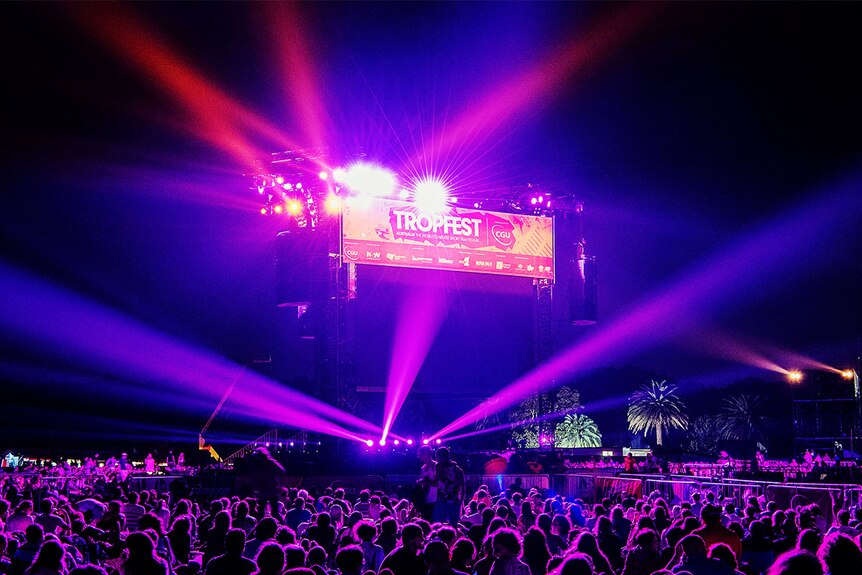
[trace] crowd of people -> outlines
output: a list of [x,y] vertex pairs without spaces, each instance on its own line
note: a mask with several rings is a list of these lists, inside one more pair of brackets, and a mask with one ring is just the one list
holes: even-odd
[[786,509],[760,497],[749,497],[742,509],[711,492],[693,494],[690,500],[666,502],[658,492],[641,497],[621,493],[593,504],[515,483],[499,492],[484,484],[468,493],[465,474],[446,447],[418,449],[419,469],[414,487],[406,495],[361,488],[356,493],[332,486],[319,491],[280,485],[287,472],[263,447],[247,457],[249,496],[205,497],[173,484],[162,492],[152,489],[132,490],[129,482],[90,482],[84,490],[60,492],[52,482],[29,482],[13,474],[0,474],[0,572],[15,575],[165,575],[169,574],[238,575],[643,575],[672,573],[744,575],[769,574],[856,575],[862,572],[862,508],[836,509],[834,522],[825,523],[822,508],[799,500]]

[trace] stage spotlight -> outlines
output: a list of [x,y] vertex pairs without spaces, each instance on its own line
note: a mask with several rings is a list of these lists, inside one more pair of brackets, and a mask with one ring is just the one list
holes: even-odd
[[329,175],[326,171],[321,171],[319,174],[319,178],[324,181],[328,179]]
[[301,212],[302,207],[299,201],[295,200],[291,200],[288,204],[288,210],[292,215],[296,215]]
[[337,168],[332,172],[333,180],[338,183],[344,183],[346,179],[346,171],[342,168]]
[[278,176],[277,178],[276,176],[275,182],[279,185],[285,184],[284,183],[284,179],[282,176]]
[[282,187],[283,187],[284,190],[289,191],[293,189],[293,188],[292,184],[288,183],[284,183]]
[[284,209],[282,205],[280,204],[276,204],[273,208],[274,213],[279,214],[281,214],[282,213]]
[[407,442],[406,440],[407,445],[411,445],[413,444],[413,440],[411,439],[407,439]]
[[438,438],[439,439],[436,439],[435,443],[439,445],[440,444],[442,443],[442,440]]
[[324,206],[326,212],[330,214],[337,214],[342,211],[343,203],[342,199],[337,195],[332,193],[327,196]]
[[397,439],[395,439],[393,443],[397,446],[400,445],[400,441]]
[[262,207],[260,210],[260,213],[263,215],[267,215],[268,211],[266,207]]
[[383,438],[382,437],[379,441],[379,444],[381,447],[386,445],[386,440]]
[[372,447],[374,443],[373,440],[369,439],[365,441],[366,446],[371,447]]
[[850,380],[854,378],[854,374],[855,374],[854,370],[850,369],[846,369],[842,371],[841,372],[841,377],[845,379]]
[[797,370],[793,370],[788,372],[787,376],[788,380],[792,383],[798,383],[802,381],[803,377],[803,373]]
[[429,442],[429,440],[427,439],[423,439],[422,441],[423,445],[427,445]]
[[279,448],[282,448],[283,447],[283,443],[281,442],[279,442],[278,445]]
[[266,442],[265,445],[267,448],[270,447],[270,442]]
[[292,440],[289,444],[290,447],[294,447],[295,444]]
[[350,189],[356,194],[361,196],[382,197],[391,196],[397,185],[397,179],[395,174],[383,168],[363,163],[357,163],[350,167],[345,176],[345,182]]
[[434,177],[427,177],[415,183],[413,191],[413,201],[420,213],[431,214],[438,214],[444,212],[447,208],[450,198],[450,193],[446,184],[441,180]]

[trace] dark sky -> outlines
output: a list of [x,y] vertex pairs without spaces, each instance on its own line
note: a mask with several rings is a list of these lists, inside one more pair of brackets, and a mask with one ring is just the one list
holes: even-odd
[[[281,314],[274,306],[274,240],[280,222],[259,215],[238,143],[260,157],[308,140],[303,119],[316,115],[326,144],[346,156],[359,150],[399,171],[424,142],[453,133],[459,119],[491,114],[485,126],[454,146],[447,158],[462,165],[459,184],[464,191],[535,183],[568,200],[584,201],[584,233],[599,264],[599,326],[619,320],[730,246],[755,240],[757,230],[838,185],[856,186],[862,158],[859,5],[852,3],[672,3],[668,4],[489,2],[449,3],[365,2],[299,4],[300,28],[278,20],[274,3],[151,2],[118,5],[101,3],[4,3],[0,10],[4,87],[0,224],[5,307],[22,286],[5,271],[13,267],[112,309],[165,334],[241,363],[272,356],[274,375],[284,375],[288,358]],[[793,265],[778,266],[747,284],[745,274],[728,274],[729,286],[715,285],[717,303],[696,313],[697,328],[606,364],[632,364],[690,385],[728,383],[747,374],[775,377],[700,344],[695,335],[714,329],[799,353],[841,368],[856,360],[860,343],[860,193],[849,197],[830,228],[828,209],[813,224],[797,213],[799,234],[819,232]],[[464,394],[463,380],[473,382],[468,395],[490,395],[531,368],[532,306],[528,281],[473,277],[464,280],[414,391]],[[62,358],[16,332],[0,318],[0,372],[14,423],[24,428],[62,406],[66,411],[117,404],[86,383],[117,376]],[[363,337],[358,377],[378,386],[388,367],[395,302],[409,291],[398,272],[368,269],[360,278]],[[586,60],[569,75],[547,64],[596,30],[611,48],[573,52]],[[590,336],[565,322],[565,284],[558,286],[554,338],[557,351]],[[575,223],[559,216],[558,261],[568,260]],[[454,400],[442,411],[430,400],[428,418],[446,424],[467,408]],[[177,418],[194,435],[209,415],[201,406]],[[519,93],[537,69],[555,77]],[[121,413],[134,421],[138,398],[126,398]],[[250,114],[277,130],[279,137],[254,128]],[[161,53],[145,41],[142,31],[163,43]],[[301,105],[289,97],[300,84]]]

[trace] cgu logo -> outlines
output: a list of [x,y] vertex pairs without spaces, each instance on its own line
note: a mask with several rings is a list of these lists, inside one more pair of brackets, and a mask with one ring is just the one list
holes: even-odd
[[493,225],[491,231],[492,235],[497,243],[505,247],[511,247],[514,243],[514,238],[511,230],[509,230],[497,225]]
[[346,248],[348,249],[345,249],[345,253],[348,258],[349,259],[353,260],[357,260],[359,256],[359,251],[355,249],[350,248]]

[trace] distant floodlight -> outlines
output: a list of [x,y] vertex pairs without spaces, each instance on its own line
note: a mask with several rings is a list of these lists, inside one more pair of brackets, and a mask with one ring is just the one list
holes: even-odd
[[538,200],[538,198],[534,197],[533,196],[530,200],[531,204],[533,205],[537,204]]
[[263,215],[267,215],[268,211],[266,207],[262,207],[260,210],[260,213]]
[[265,446],[268,447],[270,447],[270,442],[266,442]]
[[787,377],[790,382],[794,383],[798,383],[802,381],[803,377],[803,373],[797,370],[793,370],[788,372]]
[[369,439],[365,441],[365,443],[368,447],[372,447],[374,443],[373,440]]
[[415,183],[413,189],[413,200],[420,213],[428,213],[437,214],[445,211],[450,201],[450,192],[445,182],[435,177],[426,177]]
[[296,189],[299,190],[303,188],[303,186],[301,182],[297,182],[299,183],[296,183]]
[[333,180],[338,183],[344,183],[346,179],[346,171],[342,168],[337,168],[332,172]]
[[284,183],[284,179],[282,176],[278,176],[277,178],[276,176],[275,182],[280,185]]
[[406,440],[407,445],[411,445],[413,444],[413,440],[411,439],[407,439],[407,442]]
[[442,443],[442,440],[438,438],[439,439],[436,439],[435,443],[439,445],[440,444]]
[[288,208],[289,212],[293,215],[299,214],[302,208],[301,203],[295,200],[291,200],[288,204]]
[[273,208],[274,213],[279,214],[281,214],[282,213],[284,208],[283,207],[281,204],[276,204]]
[[326,180],[328,179],[329,175],[326,171],[322,171],[318,174],[320,179],[325,181]]
[[842,371],[841,372],[841,377],[848,380],[853,379],[855,374],[854,370],[850,369],[846,369]]
[[333,193],[328,195],[325,201],[324,207],[326,212],[330,214],[337,214],[341,212],[343,207],[343,202],[341,198],[337,195]]
[[386,444],[386,440],[385,438],[381,438],[379,441],[379,445],[381,446],[385,446]]
[[363,163],[357,163],[350,167],[345,176],[345,182],[350,189],[356,194],[361,196],[382,197],[391,196],[397,185],[397,179],[395,174],[381,167]]
[[423,439],[422,441],[423,445],[427,445],[429,442],[429,440],[427,439]]
[[396,446],[400,445],[400,441],[397,439],[396,438],[393,442]]
[[278,445],[279,448],[283,447],[283,443],[281,442],[279,442]]
[[292,184],[288,183],[284,183],[282,186],[284,190],[291,191],[293,188]]

